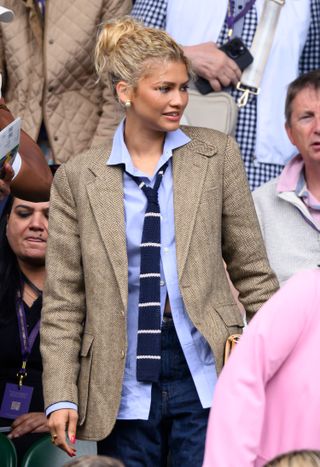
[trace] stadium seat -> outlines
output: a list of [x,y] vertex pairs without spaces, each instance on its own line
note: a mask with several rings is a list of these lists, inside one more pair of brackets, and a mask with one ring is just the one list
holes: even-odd
[[16,467],[17,465],[17,456],[15,448],[11,440],[1,433],[0,434],[0,453],[1,467]]
[[[63,451],[52,444],[51,441],[50,436],[41,439],[32,445],[24,456],[22,463],[22,467],[61,467],[70,460],[70,457]],[[77,457],[79,457],[83,455],[96,454],[96,442],[80,441],[76,441]]]

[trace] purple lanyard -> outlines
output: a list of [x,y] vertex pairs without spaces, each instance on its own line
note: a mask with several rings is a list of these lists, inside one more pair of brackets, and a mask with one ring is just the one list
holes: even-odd
[[232,0],[228,0],[228,9],[226,19],[227,24],[228,28],[228,32],[229,38],[232,34],[233,28],[235,23],[245,16],[254,4],[256,0],[248,0],[243,8],[240,13],[234,16],[233,13]]
[[37,0],[39,7],[41,13],[44,18],[45,15],[45,0]]
[[23,379],[27,376],[26,368],[27,362],[33,347],[34,343],[39,332],[40,326],[40,321],[39,319],[28,336],[28,333],[26,319],[26,315],[21,294],[20,289],[17,294],[16,305],[16,313],[17,315],[19,332],[21,348],[22,358],[22,364],[20,369],[17,374],[18,380],[18,385],[20,389],[23,383]]

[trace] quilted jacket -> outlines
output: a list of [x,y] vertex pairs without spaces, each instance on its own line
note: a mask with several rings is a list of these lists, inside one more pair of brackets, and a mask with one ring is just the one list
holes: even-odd
[[0,23],[0,70],[3,74],[4,83],[3,94],[8,105],[14,115],[22,117],[24,130],[36,140],[43,120],[45,123],[55,163],[61,163],[89,147],[104,143],[112,138],[113,132],[121,116],[121,112],[116,103],[108,86],[103,82],[96,83],[97,77],[94,70],[93,58],[98,25],[108,19],[126,14],[130,11],[131,0],[46,0],[46,12],[44,21],[34,0],[2,0],[2,5],[13,10],[16,18],[10,23]]

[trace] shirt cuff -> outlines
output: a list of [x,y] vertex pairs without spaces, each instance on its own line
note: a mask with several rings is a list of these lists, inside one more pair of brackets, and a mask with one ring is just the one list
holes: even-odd
[[46,414],[46,416],[48,416],[53,412],[60,409],[72,409],[76,411],[78,410],[77,404],[71,402],[65,401],[61,401],[63,402],[58,402],[53,404],[46,408],[45,412]]

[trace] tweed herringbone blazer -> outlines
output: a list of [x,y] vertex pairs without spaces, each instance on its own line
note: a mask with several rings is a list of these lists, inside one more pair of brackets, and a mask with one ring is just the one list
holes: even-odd
[[[128,265],[126,247],[122,173],[121,167],[105,165],[111,148],[94,148],[63,165],[57,172],[52,189],[47,256],[47,273],[41,331],[41,347],[44,368],[43,381],[46,407],[58,401],[72,401],[79,406],[79,430],[77,436],[86,439],[102,439],[110,433],[115,422],[119,407],[127,346],[126,323],[128,292]],[[277,290],[278,284],[268,263],[239,151],[233,139],[216,131],[197,128],[183,128],[191,138],[191,142],[173,152],[173,177],[177,265],[180,289],[189,317],[211,346],[219,373],[222,366],[224,344],[229,334],[242,331],[243,320],[231,293],[224,267],[224,261],[249,317]]]

